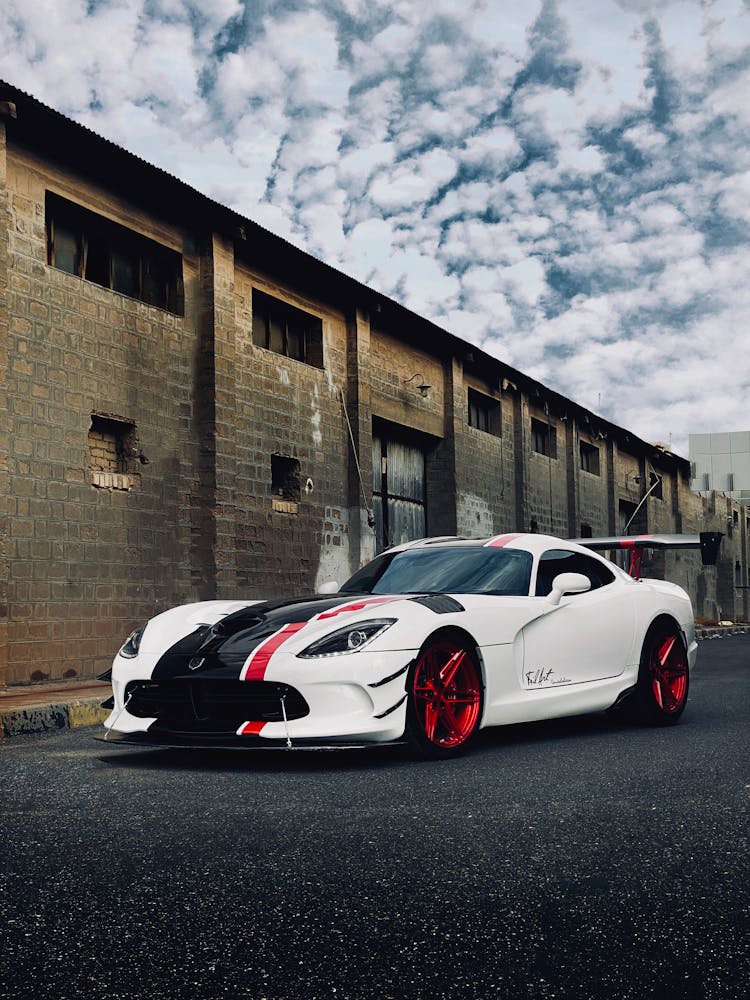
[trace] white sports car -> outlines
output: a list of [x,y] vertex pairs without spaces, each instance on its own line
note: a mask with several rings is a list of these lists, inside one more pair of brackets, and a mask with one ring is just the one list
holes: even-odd
[[641,722],[675,724],[684,710],[697,649],[692,608],[686,592],[670,582],[635,579],[592,549],[621,547],[639,555],[645,547],[701,547],[707,562],[718,537],[662,536],[581,540],[584,544],[536,534],[507,534],[487,539],[428,538],[395,547],[379,555],[340,587],[331,583],[324,594],[274,602],[219,600],[182,606],[160,614],[128,637],[107,675],[114,689],[105,729],[120,734],[119,741],[175,745],[333,746],[375,744],[406,739],[423,755],[444,757],[463,752],[481,728],[605,710],[623,703]]

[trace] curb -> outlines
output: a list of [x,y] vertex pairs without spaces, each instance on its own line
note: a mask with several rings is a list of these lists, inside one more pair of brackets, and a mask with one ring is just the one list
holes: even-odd
[[0,739],[23,735],[56,731],[69,728],[80,728],[102,724],[110,712],[101,708],[101,698],[86,698],[47,704],[35,704],[8,709],[0,709]]
[[730,636],[750,634],[750,626],[746,625],[738,625],[736,626],[718,626],[700,627],[696,629],[696,638],[701,639],[709,639],[724,638]]

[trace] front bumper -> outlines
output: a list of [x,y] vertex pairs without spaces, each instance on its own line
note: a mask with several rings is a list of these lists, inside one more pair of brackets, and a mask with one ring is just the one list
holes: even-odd
[[[336,744],[342,743],[371,744],[398,740],[404,733],[406,714],[406,676],[415,651],[397,651],[355,654],[304,660],[289,654],[277,654],[261,685],[264,689],[253,708],[252,699],[235,699],[237,704],[227,709],[228,697],[201,697],[199,685],[230,684],[243,695],[255,682],[212,680],[210,672],[168,680],[173,692],[184,684],[186,695],[177,694],[179,710],[171,710],[151,679],[155,658],[144,654],[134,660],[114,659],[112,680],[115,706],[104,724],[107,730],[124,734],[147,733],[153,737],[209,743],[218,739],[293,742]],[[153,705],[154,715],[144,714],[148,705]],[[220,712],[211,705],[222,703]],[[190,684],[198,696],[191,695]]]

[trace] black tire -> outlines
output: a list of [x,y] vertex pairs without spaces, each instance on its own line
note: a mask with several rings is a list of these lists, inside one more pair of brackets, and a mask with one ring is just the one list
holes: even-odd
[[419,756],[431,758],[448,758],[460,755],[469,747],[475,737],[481,722],[484,697],[481,672],[475,652],[465,638],[451,633],[442,633],[432,637],[426,642],[413,662],[407,676],[407,712],[405,736]]
[[633,696],[629,702],[630,714],[636,722],[648,725],[670,726],[678,722],[686,706],[689,686],[689,673],[687,653],[682,633],[672,619],[661,619],[652,625],[646,635],[641,655],[638,680]]

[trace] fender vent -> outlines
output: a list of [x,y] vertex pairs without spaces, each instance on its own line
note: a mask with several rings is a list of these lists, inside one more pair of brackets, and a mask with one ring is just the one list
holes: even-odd
[[437,614],[445,614],[463,612],[465,609],[458,601],[446,594],[429,594],[413,598],[411,599],[416,603],[420,603],[432,611]]

